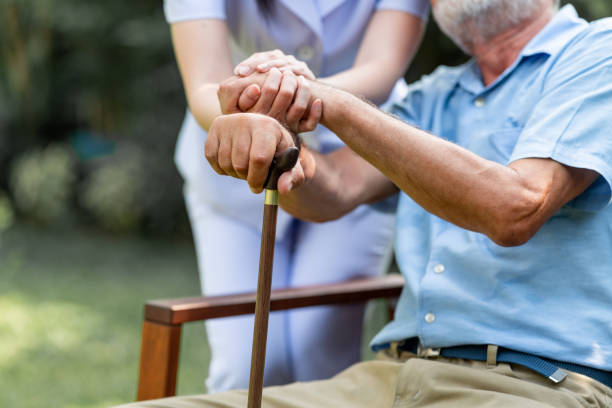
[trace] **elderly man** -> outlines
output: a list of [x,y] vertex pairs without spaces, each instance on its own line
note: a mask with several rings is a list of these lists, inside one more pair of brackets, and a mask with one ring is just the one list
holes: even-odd
[[[280,178],[281,206],[299,217],[320,221],[336,218],[362,203],[372,203],[399,191],[396,258],[407,283],[397,306],[396,317],[371,342],[380,359],[353,366],[330,380],[268,388],[264,392],[264,407],[611,407],[612,403],[612,141],[612,19],[588,24],[568,5],[559,12],[553,0],[433,0],[434,16],[443,30],[474,58],[459,68],[441,68],[411,86],[408,96],[394,107],[395,118],[346,93],[315,82],[307,84],[312,94],[311,117],[321,113],[321,121],[339,135],[349,147],[323,156],[303,147],[299,164]],[[270,116],[238,112],[217,118],[206,145],[206,156],[217,172],[247,179],[252,190],[261,191],[271,157],[293,143],[291,132]],[[282,106],[282,87],[274,103],[281,73],[273,72],[266,78],[235,79],[223,85],[219,95],[229,111],[257,96],[249,81],[264,83],[258,105]],[[160,400],[151,406],[192,407],[201,406],[245,406],[245,392]]]

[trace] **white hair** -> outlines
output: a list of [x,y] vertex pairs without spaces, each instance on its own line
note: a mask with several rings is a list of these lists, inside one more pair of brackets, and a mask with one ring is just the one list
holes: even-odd
[[[532,17],[544,7],[545,3],[551,0],[438,0],[436,5],[433,9],[433,15],[441,29],[467,53],[474,45],[483,43]],[[560,0],[552,0],[551,7],[557,8]]]

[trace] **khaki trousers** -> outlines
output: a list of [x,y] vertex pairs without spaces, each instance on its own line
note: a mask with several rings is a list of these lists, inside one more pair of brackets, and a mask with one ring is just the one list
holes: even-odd
[[[284,386],[268,387],[264,389],[262,406],[273,408],[279,407],[306,408],[337,407],[442,408],[483,408],[487,407],[504,408],[519,408],[612,407],[612,389],[588,377],[571,372],[559,385],[524,367],[503,363],[489,365],[485,362],[439,357],[432,359],[419,358],[408,352],[398,353],[391,349],[379,353],[377,360],[356,364],[328,380],[292,384]],[[120,406],[124,408],[150,407],[194,408],[199,407],[242,408],[247,406],[247,391],[241,390],[209,395],[168,398]]]

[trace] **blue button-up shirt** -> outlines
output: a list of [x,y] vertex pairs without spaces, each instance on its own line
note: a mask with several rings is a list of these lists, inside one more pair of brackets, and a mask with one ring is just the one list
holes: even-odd
[[547,221],[529,242],[517,247],[501,247],[482,234],[465,230],[428,213],[403,193],[399,200],[396,251],[398,264],[407,282],[399,301],[395,318],[372,341],[374,347],[383,347],[390,342],[417,336],[426,347],[440,347],[473,344],[495,344],[549,358],[612,370],[612,208],[611,204],[612,163],[612,19],[604,19],[590,24],[579,18],[572,6],[565,6],[554,18],[522,51],[516,61],[492,84],[484,86],[477,66],[473,61],[456,68],[443,67],[411,86],[408,96],[394,107],[394,113],[412,124],[464,147],[485,158],[503,164],[530,157],[549,158],[569,166],[594,170],[602,176],[582,194],[563,207]]

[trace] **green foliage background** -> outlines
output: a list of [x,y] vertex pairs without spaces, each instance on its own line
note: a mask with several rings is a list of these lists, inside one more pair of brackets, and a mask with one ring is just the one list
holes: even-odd
[[[181,182],[172,160],[174,145],[185,108],[183,91],[171,48],[168,27],[164,20],[161,1],[144,1],[16,0],[4,0],[0,9],[0,190],[8,191],[13,200],[18,192],[42,190],[25,202],[17,200],[18,214],[45,223],[90,223],[112,230],[143,230],[153,232],[184,232],[188,230],[180,192]],[[405,77],[411,82],[441,64],[456,65],[467,58],[430,23],[422,48]],[[44,159],[42,164],[14,164],[21,155],[44,158],[47,145],[55,155],[58,146],[74,156],[69,169],[52,169],[53,174],[73,173],[53,182],[70,193],[62,194],[41,185],[43,181],[30,174],[48,172],[44,164],[54,159]],[[612,14],[612,3],[608,0],[575,0],[575,4],[581,14],[589,20]],[[64,208],[59,216],[31,211],[51,206]],[[125,161],[135,163],[141,170],[131,174]],[[121,159],[112,158],[119,150]],[[11,172],[20,172],[19,176],[11,176]]]
[[[60,146],[75,156],[74,179],[66,205],[74,210],[70,214],[80,222],[92,222],[104,226],[106,220],[100,220],[82,205],[83,183],[101,167],[115,167],[126,161],[137,161],[142,169],[132,192],[125,188],[115,194],[134,195],[133,204],[142,216],[127,225],[155,232],[183,229],[186,223],[181,194],[181,182],[172,160],[175,140],[184,114],[185,104],[179,76],[173,56],[167,25],[164,21],[161,2],[141,1],[121,1],[87,2],[75,0],[3,0],[0,10],[0,187],[14,192],[20,186],[10,186],[10,174],[16,158],[29,151],[43,151],[48,146]],[[116,152],[128,150],[134,154],[124,154],[121,160],[110,159]],[[37,170],[27,166],[21,170],[27,174]],[[27,210],[20,207],[20,215],[31,215]],[[106,211],[114,215],[118,211],[112,208]],[[19,181],[32,180],[25,175]],[[105,189],[97,183],[95,188]]]

